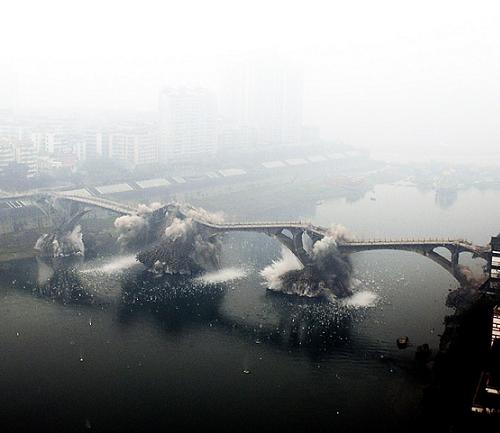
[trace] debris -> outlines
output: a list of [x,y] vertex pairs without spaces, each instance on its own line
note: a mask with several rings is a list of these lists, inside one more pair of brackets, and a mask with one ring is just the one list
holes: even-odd
[[396,342],[399,349],[404,349],[408,347],[409,341],[409,337],[407,336],[402,336],[398,338]]

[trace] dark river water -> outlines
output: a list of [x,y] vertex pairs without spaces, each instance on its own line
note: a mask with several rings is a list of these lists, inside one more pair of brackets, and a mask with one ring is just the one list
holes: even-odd
[[[456,281],[438,265],[417,254],[389,251],[373,251],[352,256],[355,270],[354,297],[341,302],[322,302],[279,295],[266,290],[259,272],[280,255],[280,247],[271,239],[259,234],[232,234],[224,239],[223,271],[194,280],[152,277],[134,262],[133,256],[105,257],[90,261],[22,262],[0,278],[0,432],[52,431],[56,432],[101,431],[143,432],[158,431],[218,431],[399,432],[410,431],[421,422],[422,378],[413,363],[416,346],[427,342],[435,353],[445,317],[453,311],[444,304],[449,290],[457,287]],[[469,190],[447,199],[403,185],[381,185],[361,199],[353,202],[342,199],[320,201],[310,215],[296,215],[320,225],[343,224],[359,237],[462,237],[483,245],[498,231],[499,193]],[[403,351],[396,348],[396,338],[407,334],[412,345]]]

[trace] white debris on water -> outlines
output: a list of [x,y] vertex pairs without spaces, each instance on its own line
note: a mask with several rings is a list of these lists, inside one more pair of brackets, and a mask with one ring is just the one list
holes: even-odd
[[279,259],[273,261],[272,264],[264,268],[260,273],[265,280],[266,287],[272,290],[279,291],[281,290],[283,285],[282,276],[288,272],[295,270],[301,270],[303,266],[298,259],[288,248],[282,247],[281,256]]
[[231,267],[212,272],[206,273],[199,277],[195,279],[195,281],[204,283],[209,284],[213,284],[227,282],[244,278],[247,274],[246,270],[242,268]]
[[341,304],[347,307],[352,307],[356,308],[371,307],[375,306],[378,298],[378,296],[376,293],[369,291],[363,291],[352,294],[354,295],[347,298],[342,299]]
[[136,259],[135,255],[125,255],[123,256],[119,256],[112,258],[109,262],[93,266],[86,269],[81,270],[82,273],[96,273],[113,274],[121,272],[134,266],[140,264]]

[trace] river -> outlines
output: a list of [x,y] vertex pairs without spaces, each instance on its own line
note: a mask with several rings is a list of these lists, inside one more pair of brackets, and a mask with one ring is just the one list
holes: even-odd
[[[420,407],[425,379],[412,363],[417,345],[427,343],[435,354],[445,316],[453,312],[445,304],[448,291],[457,287],[456,281],[437,264],[415,253],[389,251],[373,251],[354,255],[354,298],[332,302],[293,298],[270,292],[264,286],[260,271],[280,255],[280,246],[262,234],[232,234],[225,236],[221,271],[192,280],[185,278],[154,278],[128,255],[51,263],[33,260],[21,262],[0,277],[0,378],[2,431],[136,431],[222,431],[399,432],[412,431],[422,420]],[[356,202],[340,198],[318,201],[309,214],[295,215],[320,225],[343,224],[357,237],[460,237],[485,245],[498,231],[500,192],[469,189],[447,199],[403,184],[380,185]],[[400,351],[395,340],[403,334],[409,336],[411,347]]]

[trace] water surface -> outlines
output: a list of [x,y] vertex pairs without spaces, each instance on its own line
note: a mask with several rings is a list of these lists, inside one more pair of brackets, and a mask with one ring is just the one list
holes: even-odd
[[[452,312],[445,304],[447,293],[458,285],[447,272],[428,259],[409,252],[375,251],[353,255],[355,296],[347,301],[331,302],[293,298],[267,291],[259,272],[280,255],[280,246],[262,234],[231,234],[224,238],[223,271],[193,280],[185,278],[155,278],[134,261],[132,256],[104,257],[94,261],[21,262],[0,278],[0,359],[1,419],[4,431],[167,431],[324,431],[347,432],[367,431],[408,432],[419,418],[423,381],[412,361],[416,346],[427,342],[436,352],[445,316]],[[296,215],[324,226],[341,222],[359,237],[459,237],[485,244],[497,230],[500,193],[471,190],[459,193],[452,203],[436,200],[435,194],[406,186],[382,185],[355,203],[342,199],[320,201],[311,215]],[[412,347],[398,351],[395,341],[401,335],[409,335]]]

